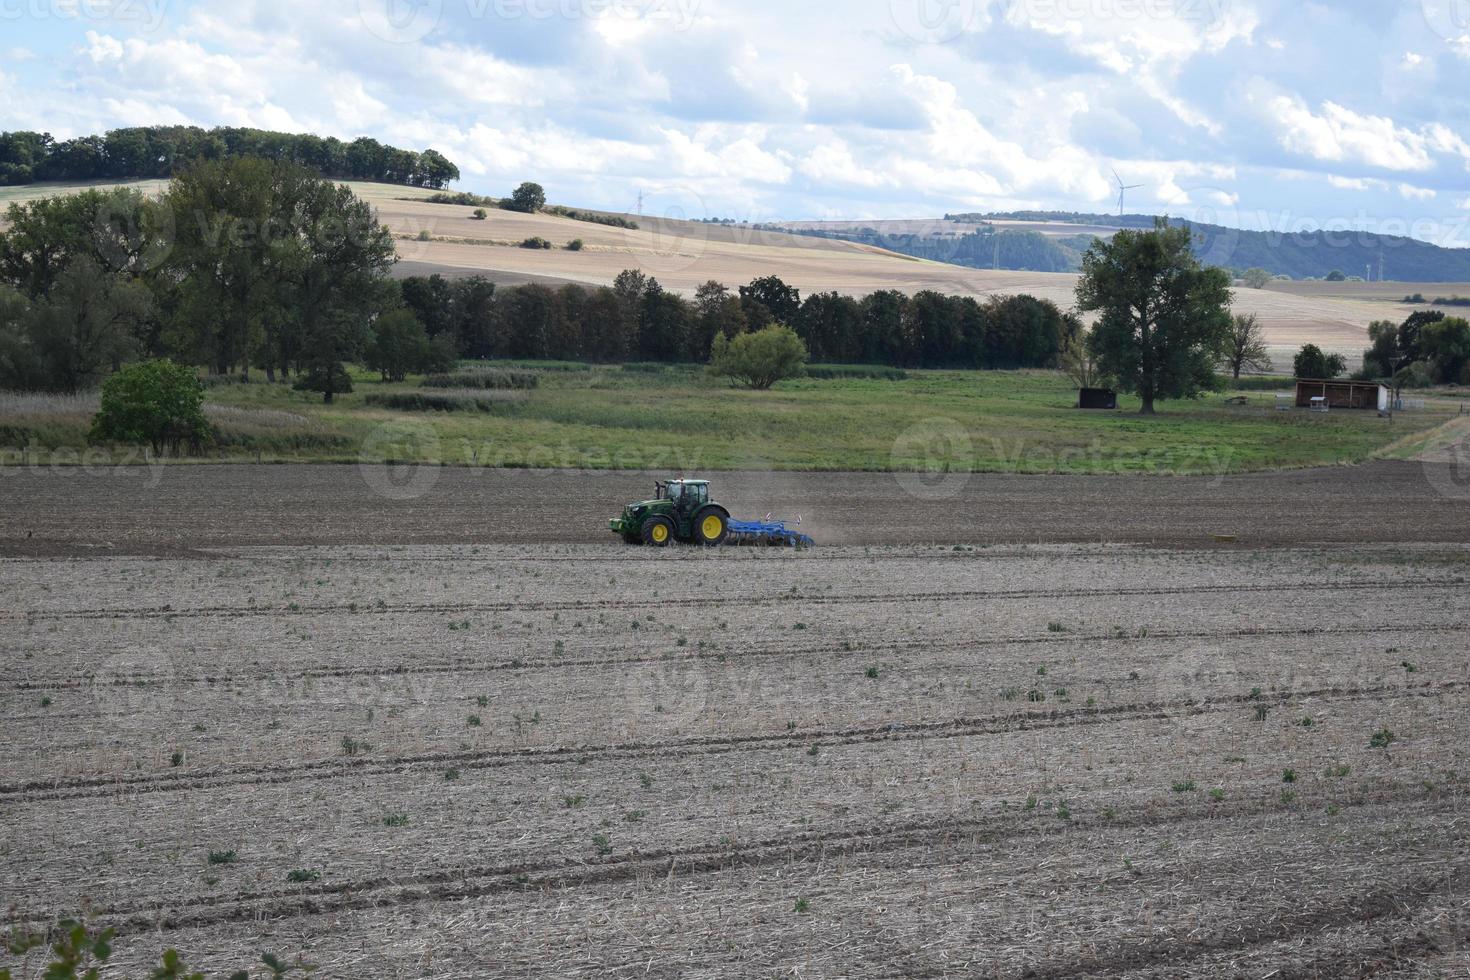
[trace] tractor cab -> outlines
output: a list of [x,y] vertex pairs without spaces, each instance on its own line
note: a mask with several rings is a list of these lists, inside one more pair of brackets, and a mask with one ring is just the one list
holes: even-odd
[[696,480],[673,480],[673,481],[655,483],[657,499],[669,501],[678,511],[685,512],[702,507],[709,503],[709,482]]

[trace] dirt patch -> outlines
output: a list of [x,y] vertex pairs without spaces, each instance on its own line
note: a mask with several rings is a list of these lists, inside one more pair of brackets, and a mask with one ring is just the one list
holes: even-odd
[[[1221,547],[1261,547],[1312,542],[1470,541],[1470,507],[1464,506],[1455,467],[1447,463],[1381,461],[1361,466],[1220,477],[947,475],[930,486],[890,474],[751,472],[718,474],[713,493],[740,518],[799,517],[821,545],[874,545],[1116,542],[1176,547],[1214,546],[1216,535],[1235,539]],[[626,502],[650,495],[653,473],[398,468],[390,478],[352,466],[291,466],[207,465],[109,469],[8,469],[0,475],[0,555],[37,556],[97,553],[179,555],[205,548],[289,542],[303,544],[588,544],[614,540],[604,528]],[[395,500],[400,487],[419,487],[423,495]]]

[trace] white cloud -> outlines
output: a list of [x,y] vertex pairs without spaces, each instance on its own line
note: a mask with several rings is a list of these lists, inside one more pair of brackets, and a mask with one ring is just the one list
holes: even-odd
[[797,164],[797,169],[805,176],[815,181],[868,188],[874,188],[891,184],[893,179],[886,174],[859,166],[853,158],[850,148],[845,142],[834,140],[822,144],[805,155]]
[[471,104],[500,106],[511,105],[534,107],[544,104],[546,98],[565,98],[573,93],[553,75],[526,69],[510,64],[487,53],[468,46],[446,44],[435,47],[424,60],[422,71],[448,93]]
[[1371,178],[1349,177],[1333,174],[1329,174],[1326,179],[1329,185],[1337,189],[1357,191],[1368,191],[1381,189],[1387,185],[1384,181]]
[[1449,151],[1456,139],[1447,131],[1434,135],[1434,127],[1429,128],[1430,135],[1398,126],[1391,118],[1358,113],[1331,101],[1323,102],[1320,115],[1315,113],[1299,98],[1279,96],[1270,102],[1270,112],[1277,126],[1280,144],[1290,151],[1324,161],[1351,161],[1395,171],[1424,171],[1432,166],[1431,149]]
[[1397,185],[1397,189],[1400,195],[1406,199],[1415,200],[1430,200],[1437,197],[1437,192],[1432,189],[1419,187],[1405,183],[1401,183]]
[[715,178],[753,181],[759,183],[782,183],[791,177],[791,168],[777,156],[760,147],[760,131],[725,139],[724,127],[708,125],[697,128],[693,136],[672,128],[662,130],[667,154],[675,167],[675,176],[694,178]]
[[[1351,9],[1279,0],[1006,0],[960,0],[977,14],[947,43],[924,43],[897,21],[889,0],[831,6],[776,0],[613,0],[614,10],[687,10],[692,17],[598,16],[569,0],[578,17],[499,16],[492,5],[445,0],[438,27],[414,43],[388,43],[368,28],[355,2],[308,4],[283,0],[233,0],[230,6],[180,3],[152,30],[94,18],[57,22],[60,42],[21,22],[4,40],[19,47],[1,61],[9,128],[45,128],[61,137],[150,122],[251,125],[440,148],[462,167],[466,189],[498,193],[527,177],[541,180],[558,200],[590,206],[627,206],[640,187],[680,186],[706,199],[713,213],[914,215],[996,207],[1109,209],[1117,199],[1110,168],[1145,186],[1128,193],[1129,208],[1180,211],[1337,209],[1331,196],[1352,192],[1353,207],[1400,214],[1430,200],[1428,188],[1451,186],[1470,162],[1465,117],[1453,103],[1462,66],[1420,16],[1369,17]],[[539,10],[563,7],[557,0],[534,0]]]
[[87,43],[83,49],[93,62],[99,64],[111,61],[121,60],[124,50],[123,43],[109,35],[100,35],[93,31],[87,31],[86,36]]

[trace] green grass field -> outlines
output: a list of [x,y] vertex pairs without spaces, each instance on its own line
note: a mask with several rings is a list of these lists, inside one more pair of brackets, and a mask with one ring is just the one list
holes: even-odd
[[[765,393],[733,388],[694,367],[531,365],[543,369],[537,389],[505,394],[469,411],[401,411],[368,406],[368,395],[422,391],[415,382],[385,384],[367,372],[356,372],[355,390],[328,406],[316,395],[264,383],[218,384],[208,390],[209,413],[223,437],[208,459],[283,461],[429,460],[452,465],[606,469],[638,468],[687,473],[728,469],[846,470],[941,469],[998,472],[1106,472],[1219,473],[1357,462],[1424,433],[1453,415],[1453,407],[1400,414],[1391,422],[1363,412],[1275,412],[1272,391],[1245,392],[1246,406],[1226,405],[1224,396],[1163,404],[1159,417],[1138,417],[1136,401],[1125,399],[1119,413],[1078,412],[1070,384],[1054,372],[912,372],[902,381],[857,379],[788,381]],[[121,451],[86,447],[85,434],[94,400],[0,398],[0,442],[7,462],[17,461],[21,442],[30,443],[25,459],[62,462],[117,459]]]

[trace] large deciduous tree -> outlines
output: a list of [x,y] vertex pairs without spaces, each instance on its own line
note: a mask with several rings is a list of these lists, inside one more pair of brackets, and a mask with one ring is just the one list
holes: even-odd
[[1273,366],[1265,341],[1264,330],[1255,314],[1241,314],[1232,318],[1225,354],[1225,361],[1232,372],[1233,378],[1239,379],[1243,371],[1261,373],[1271,371]]
[[546,204],[546,196],[544,188],[539,184],[532,182],[523,182],[513,192],[511,197],[501,205],[504,209],[527,213],[535,213],[541,210]]
[[1121,230],[1109,241],[1097,241],[1084,256],[1082,274],[1076,292],[1078,309],[1101,314],[1087,339],[1100,369],[1124,390],[1136,393],[1142,401],[1141,414],[1153,414],[1158,400],[1199,396],[1217,385],[1214,367],[1225,347],[1230,328],[1230,277],[1223,269],[1202,267],[1193,253],[1190,229],[1169,226],[1166,219],[1158,219],[1152,231]]
[[755,279],[747,285],[739,287],[741,301],[750,330],[758,330],[773,322],[790,325],[798,322],[801,305],[800,292],[776,276],[772,275]]
[[1335,379],[1343,373],[1346,366],[1344,358],[1338,354],[1326,354],[1315,344],[1308,344],[1303,346],[1295,357],[1293,363],[1295,375],[1298,379],[1323,380]]
[[331,366],[360,352],[373,314],[394,304],[397,292],[385,277],[396,258],[391,237],[370,206],[356,198],[348,188],[319,178],[306,167],[251,158],[200,164],[177,178],[164,199],[177,227],[177,241],[169,267],[180,289],[174,341],[222,374],[237,365],[247,372],[251,363],[263,364],[272,380],[276,369],[303,368],[331,381],[339,376]]

